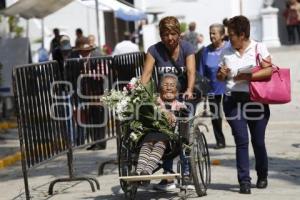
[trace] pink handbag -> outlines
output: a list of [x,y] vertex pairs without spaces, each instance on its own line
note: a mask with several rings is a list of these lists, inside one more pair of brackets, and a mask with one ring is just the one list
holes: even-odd
[[[271,63],[273,71],[271,78],[267,80],[253,81],[250,82],[249,87],[250,97],[251,101],[256,102],[258,102],[266,104],[283,104],[287,103],[291,101],[291,92],[290,73],[290,69],[288,68],[280,68]],[[261,55],[257,52],[257,44],[256,46],[256,65],[257,65],[252,71],[253,73],[263,68],[260,65],[260,59]],[[269,63],[269,62],[263,59],[261,59],[265,62]]]

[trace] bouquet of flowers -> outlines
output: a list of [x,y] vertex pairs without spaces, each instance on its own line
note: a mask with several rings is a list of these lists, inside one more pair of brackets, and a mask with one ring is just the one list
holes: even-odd
[[102,101],[109,107],[115,110],[115,112],[125,129],[124,134],[129,134],[129,137],[135,145],[143,135],[151,131],[156,132],[160,132],[168,135],[170,139],[176,139],[177,136],[175,135],[172,127],[168,121],[167,114],[163,110],[157,100],[158,99],[154,92],[153,79],[146,85],[142,85],[138,78],[132,78],[130,82],[124,87],[122,91],[112,90],[102,97]]

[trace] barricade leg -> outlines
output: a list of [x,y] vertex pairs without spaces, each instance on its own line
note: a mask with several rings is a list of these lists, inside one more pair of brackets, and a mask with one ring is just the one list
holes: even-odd
[[[105,161],[107,162],[104,162],[99,166],[98,171],[98,176],[99,176],[103,175],[104,171],[104,169],[105,165],[110,164],[118,165],[118,160],[116,157],[116,159]],[[120,127],[120,121],[118,120],[116,120],[116,127],[115,131],[116,129],[116,133],[117,137],[116,135],[117,151],[117,155],[119,155],[119,145],[121,132]]]
[[97,190],[100,190],[100,185],[98,181],[99,180],[94,179],[96,178],[90,177],[89,178],[89,179],[95,182]]
[[104,169],[105,165],[110,164],[118,165],[118,163],[117,159],[113,159],[115,160],[111,160],[104,162],[99,166],[98,171],[98,175],[101,176],[104,174]]
[[[94,192],[96,191],[93,183],[91,178],[83,177],[77,177],[75,178],[63,178],[57,179],[51,182],[49,188],[48,193],[49,195],[53,195],[53,189],[55,184],[59,182],[65,182],[82,181],[87,181],[90,185],[93,193]],[[95,182],[99,184],[97,180],[94,179]],[[99,188],[100,190],[100,185]]]
[[86,181],[90,184],[92,192],[94,192],[96,191],[95,188],[93,181],[95,182],[96,186],[97,189],[100,190],[100,186],[99,182],[95,178],[89,177],[74,177],[73,162],[73,150],[71,146],[69,147],[69,151],[67,154],[68,160],[69,178],[63,178],[57,179],[51,182],[49,186],[48,194],[51,195],[53,194],[53,189],[55,184],[59,182],[65,182],[82,181]]

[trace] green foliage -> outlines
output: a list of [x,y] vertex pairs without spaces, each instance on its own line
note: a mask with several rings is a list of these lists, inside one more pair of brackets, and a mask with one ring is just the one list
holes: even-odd
[[16,37],[21,37],[23,32],[24,32],[24,31],[23,27],[17,26],[15,28]]
[[33,43],[42,43],[42,38],[37,38],[33,40]]
[[10,32],[14,32],[14,31],[16,24],[16,18],[13,16],[9,16],[8,19],[9,30]]
[[180,29],[181,33],[184,33],[187,29],[187,23],[183,22],[181,22],[180,25]]
[[122,91],[118,91],[112,90],[107,94],[103,96],[101,100],[110,108],[114,109],[120,121],[122,122],[122,126],[125,131],[122,131],[126,138],[129,138],[131,141],[131,145],[135,146],[143,135],[150,132],[159,132],[167,135],[171,139],[177,138],[177,136],[173,131],[172,127],[168,121],[167,114],[162,109],[157,101],[157,97],[155,91],[153,80],[149,81],[149,83],[145,85],[141,84],[139,79],[134,77]]
[[21,37],[23,32],[24,32],[24,31],[23,27],[19,26],[18,25],[18,18],[14,16],[10,16],[8,17],[9,31],[12,32],[16,33],[16,37]]

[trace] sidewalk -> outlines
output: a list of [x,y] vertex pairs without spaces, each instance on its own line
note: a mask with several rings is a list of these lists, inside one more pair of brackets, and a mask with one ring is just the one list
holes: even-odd
[[[271,105],[271,117],[266,136],[266,141],[269,158],[269,185],[267,189],[261,190],[255,188],[256,178],[254,167],[253,151],[250,144],[249,150],[251,158],[251,174],[253,187],[251,195],[243,195],[238,193],[239,188],[237,182],[235,162],[235,148],[233,138],[227,123],[224,123],[224,130],[227,144],[227,148],[220,150],[209,149],[211,156],[211,160],[220,160],[220,165],[212,165],[212,183],[209,187],[207,196],[200,198],[193,198],[193,199],[216,200],[214,199],[231,200],[247,199],[256,200],[266,199],[277,200],[294,200],[299,199],[300,193],[300,103],[300,60],[298,56],[300,52],[300,48],[293,50],[284,48],[271,51],[275,63],[281,66],[291,66],[293,101],[285,105]],[[83,176],[85,175],[97,177],[100,184],[100,191],[92,192],[87,182],[61,183],[56,184],[54,190],[56,195],[50,196],[47,195],[49,183],[57,178],[67,176],[66,155],[59,157],[37,168],[30,170],[29,177],[29,182],[31,193],[33,199],[44,200],[48,199],[51,200],[119,200],[124,199],[118,180],[118,170],[116,165],[107,165],[105,169],[105,175],[98,177],[97,172],[99,164],[105,161],[116,157],[116,144],[114,140],[108,142],[108,149],[101,151],[87,151],[84,149],[75,150],[74,158],[75,174]],[[25,199],[24,190],[24,186],[20,162],[16,164],[1,170],[0,171],[0,200],[19,199]],[[166,193],[154,191],[151,184],[148,188],[139,189],[136,199],[151,200],[149,199],[175,200],[179,199],[178,195],[179,189],[170,193]],[[209,125],[209,131],[206,135],[210,148],[214,145],[215,141],[212,131],[212,127]],[[18,140],[14,139],[15,144],[18,144]],[[210,125],[209,120],[206,124]],[[1,147],[2,150],[2,144],[0,139]]]

